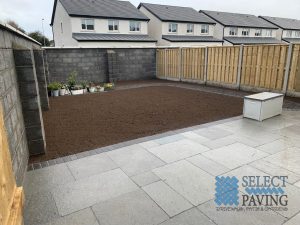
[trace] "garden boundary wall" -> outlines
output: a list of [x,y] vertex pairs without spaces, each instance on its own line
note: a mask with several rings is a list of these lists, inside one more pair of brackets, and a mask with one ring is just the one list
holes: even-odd
[[45,54],[48,73],[48,77],[47,78],[49,82],[66,82],[68,77],[71,72],[76,71],[77,73],[77,78],[78,82],[83,81],[98,83],[119,81],[132,80],[137,80],[154,79],[156,76],[156,49],[146,48],[117,48],[113,49],[95,48],[45,48]]
[[48,109],[49,105],[47,93],[46,89],[44,64],[43,51],[39,43],[8,25],[0,23],[0,103],[3,109],[4,126],[6,131],[12,165],[17,185],[22,185],[24,175],[27,169],[28,159],[30,154],[42,153],[46,151],[42,115],[41,108]]
[[232,46],[193,48],[173,48],[157,49],[157,78],[162,79],[200,83],[209,85],[226,87],[235,89],[239,89],[249,91],[270,91],[281,92],[291,96],[296,96],[300,97],[300,45],[291,45],[272,45]]

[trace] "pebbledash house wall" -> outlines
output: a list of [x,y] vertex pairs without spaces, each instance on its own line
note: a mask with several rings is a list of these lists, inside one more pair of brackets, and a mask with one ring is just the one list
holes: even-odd
[[116,48],[112,49],[100,48],[46,48],[45,52],[48,75],[47,79],[51,82],[57,81],[62,82],[66,82],[70,72],[77,71],[77,81],[85,81],[97,83],[133,80],[154,79],[156,76],[156,48]]
[[[18,185],[22,185],[24,175],[26,171],[31,149],[39,150],[35,142],[38,138],[40,143],[45,144],[43,134],[43,127],[41,111],[41,106],[48,109],[48,100],[45,89],[39,89],[38,82],[41,84],[41,87],[45,87],[45,76],[44,71],[40,67],[43,60],[41,52],[40,44],[5,24],[0,23],[0,102],[4,118],[6,132],[8,136],[8,140],[12,161],[13,169],[16,179]],[[36,55],[36,63],[33,55]],[[39,69],[35,70],[36,66]],[[42,97],[40,101],[40,96]]]

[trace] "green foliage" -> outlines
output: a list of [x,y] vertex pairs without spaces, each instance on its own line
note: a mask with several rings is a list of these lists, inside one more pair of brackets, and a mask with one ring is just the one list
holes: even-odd
[[67,81],[69,88],[74,87],[77,83],[77,79],[76,81],[77,77],[77,73],[76,71],[72,71],[69,75]]
[[48,38],[43,35],[40,31],[34,31],[36,32],[32,32],[27,35],[29,36],[37,41],[43,45],[41,46],[50,46],[50,42]]
[[88,84],[88,82],[86,81],[81,81],[81,85],[83,89],[87,88]]
[[61,89],[61,83],[57,82],[53,82],[48,85],[48,90],[51,90],[52,91]]

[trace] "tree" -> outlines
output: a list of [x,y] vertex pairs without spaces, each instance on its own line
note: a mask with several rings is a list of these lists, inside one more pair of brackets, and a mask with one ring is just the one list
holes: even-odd
[[7,23],[8,24],[18,30],[24,33],[25,35],[26,33],[26,31],[18,25],[15,21],[11,20],[8,20]]
[[34,39],[40,43],[44,46],[50,46],[50,42],[48,38],[43,35],[40,31],[34,31],[36,32],[32,32],[27,35]]

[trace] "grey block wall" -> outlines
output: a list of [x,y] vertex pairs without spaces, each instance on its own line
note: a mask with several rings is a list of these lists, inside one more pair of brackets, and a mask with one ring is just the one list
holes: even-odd
[[22,108],[15,67],[13,52],[13,45],[23,46],[29,48],[39,48],[39,45],[9,31],[0,26],[0,100],[4,113],[4,117],[9,146],[12,159],[13,168],[18,186],[22,184],[24,175],[27,167],[28,159],[29,155]]
[[156,49],[150,49],[144,48],[146,49],[46,49],[46,59],[49,81],[51,82],[55,81],[66,82],[69,73],[75,70],[78,72],[78,81],[82,80],[91,81],[97,83],[112,81],[130,80],[153,79],[156,77]]

